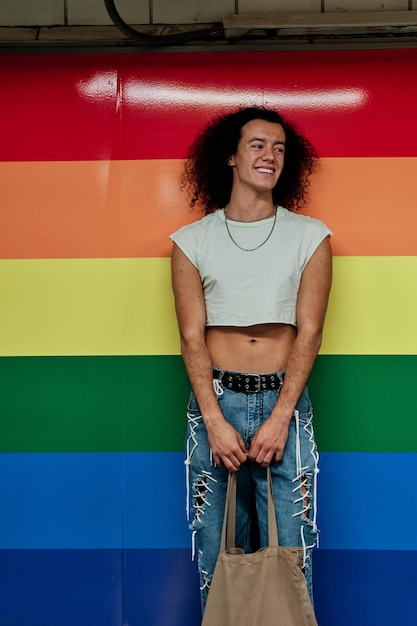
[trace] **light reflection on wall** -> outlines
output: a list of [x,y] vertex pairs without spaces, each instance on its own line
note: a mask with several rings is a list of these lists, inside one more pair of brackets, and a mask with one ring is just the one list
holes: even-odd
[[260,90],[258,95],[254,94],[254,86],[249,84],[247,89],[227,87],[223,90],[221,85],[213,86],[175,82],[164,82],[128,79],[124,84],[118,80],[115,72],[95,73],[89,80],[80,81],[77,86],[81,98],[92,101],[107,100],[114,97],[116,104],[122,102],[128,106],[154,107],[178,106],[205,109],[224,107],[262,105],[290,110],[307,110],[332,109],[349,110],[363,107],[369,98],[366,91],[356,86],[344,86],[326,89],[314,89],[296,88],[273,91]]
[[76,86],[78,92],[82,99],[95,103],[104,100],[115,99],[118,91],[118,72],[114,70],[115,71],[98,72],[92,75],[91,78],[78,81]]

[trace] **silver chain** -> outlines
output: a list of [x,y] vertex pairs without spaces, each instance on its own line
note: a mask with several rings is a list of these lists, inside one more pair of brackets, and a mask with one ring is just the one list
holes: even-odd
[[228,225],[227,210],[227,206],[224,210],[225,222],[227,232],[231,240],[237,247],[243,251],[251,252],[256,250],[263,246],[270,238],[274,230],[277,218],[277,206],[275,209],[274,219],[271,230],[264,241],[257,246],[249,249],[245,248],[238,244],[232,236]]

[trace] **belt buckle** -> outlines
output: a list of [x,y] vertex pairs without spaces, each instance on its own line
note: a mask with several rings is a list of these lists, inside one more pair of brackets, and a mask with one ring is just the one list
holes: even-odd
[[261,390],[261,376],[258,374],[250,374],[252,375],[247,375],[244,379],[245,384],[244,386],[247,394],[248,393],[259,393]]
[[254,392],[257,393],[261,391],[261,375],[259,374],[257,374],[255,375],[256,379],[254,382],[255,384],[255,388]]

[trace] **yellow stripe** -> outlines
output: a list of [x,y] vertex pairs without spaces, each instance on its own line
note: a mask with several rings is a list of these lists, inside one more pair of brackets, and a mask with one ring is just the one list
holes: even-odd
[[[0,260],[0,355],[123,355],[135,354],[148,355],[179,354],[179,346],[170,281],[169,259],[161,258],[138,259]],[[334,262],[334,281],[321,354],[417,354],[417,334],[414,327],[417,314],[417,291],[415,287],[417,272],[417,257],[335,257]]]
[[179,347],[170,281],[169,259],[136,259],[9,260],[0,262],[1,300],[3,304],[0,311],[0,355],[58,355],[179,354]]
[[417,333],[415,329],[417,314],[417,291],[416,287],[417,265],[417,257],[335,257],[334,262],[334,277],[321,354],[417,354]]

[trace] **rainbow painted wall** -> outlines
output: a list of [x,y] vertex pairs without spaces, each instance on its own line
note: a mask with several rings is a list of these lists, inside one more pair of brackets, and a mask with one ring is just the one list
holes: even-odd
[[186,521],[183,443],[188,385],[180,356],[169,274],[170,231],[201,216],[189,210],[179,187],[180,164],[195,133],[212,115],[240,105],[263,104],[279,107],[315,143],[323,161],[311,187],[312,202],[307,212],[324,220],[334,230],[334,282],[323,345],[310,381],[321,460],[319,505],[320,549],[315,552],[315,595],[320,626],[411,626],[417,624],[417,540],[416,536],[417,412],[414,393],[417,377],[417,49],[363,51],[146,53],[0,56],[1,101],[0,178],[1,182],[0,239],[0,626],[198,626],[200,618],[196,563],[190,561],[190,539]]

